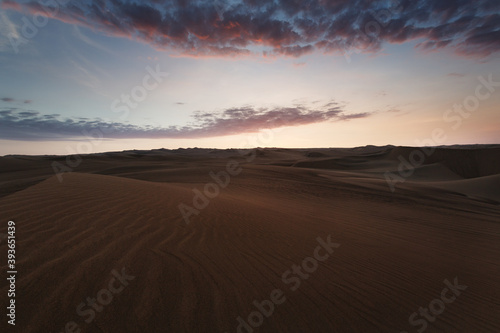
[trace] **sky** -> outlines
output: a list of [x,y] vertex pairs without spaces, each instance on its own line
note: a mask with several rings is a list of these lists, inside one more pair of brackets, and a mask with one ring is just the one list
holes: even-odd
[[0,5],[0,155],[17,154],[78,154],[140,149],[285,147],[291,148],[349,147],[388,144],[409,146],[500,143],[500,2],[495,0],[272,0],[224,0],[206,1],[172,0],[128,1],[124,0],[74,1],[62,0],[16,1],[3,0]]

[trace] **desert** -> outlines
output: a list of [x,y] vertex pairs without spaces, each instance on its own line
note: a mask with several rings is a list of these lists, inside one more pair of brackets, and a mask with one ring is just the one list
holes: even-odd
[[[399,156],[407,156],[417,148],[387,146],[346,149],[288,149],[220,150],[202,149],[130,151],[84,155],[78,170],[55,175],[51,163],[64,160],[65,156],[5,156],[0,159],[2,183],[1,219],[15,221],[18,274],[16,284],[16,330],[27,332],[112,332],[124,331],[183,332],[407,332],[493,332],[500,329],[498,287],[500,232],[498,147],[441,147],[392,192],[384,174],[389,171],[398,173]],[[181,204],[197,211],[185,220]],[[0,293],[6,294],[10,284],[4,278]],[[0,248],[3,252],[8,244],[2,240]],[[7,235],[7,228],[2,226],[0,232]]]

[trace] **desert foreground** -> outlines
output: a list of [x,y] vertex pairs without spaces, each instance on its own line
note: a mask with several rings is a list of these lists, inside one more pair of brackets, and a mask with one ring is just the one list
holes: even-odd
[[[500,147],[482,146],[436,148],[380,147],[371,146],[348,149],[281,149],[225,150],[195,149],[132,151],[75,156],[0,156],[0,245],[2,277],[0,284],[2,316],[0,332],[396,332],[500,332]],[[15,327],[10,323],[7,295],[13,287],[7,264],[9,221],[15,223]]]

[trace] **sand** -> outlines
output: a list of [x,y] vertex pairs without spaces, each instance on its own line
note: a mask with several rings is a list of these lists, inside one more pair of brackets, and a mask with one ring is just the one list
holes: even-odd
[[[16,327],[9,326],[3,313],[0,331],[31,332],[415,332],[482,332],[500,332],[500,171],[498,147],[468,147],[439,148],[391,191],[385,179],[386,171],[397,175],[400,155],[407,159],[415,148],[386,146],[351,149],[260,149],[255,151],[179,150],[133,151],[82,156],[82,163],[59,181],[50,168],[54,159],[64,163],[64,157],[42,156],[35,157],[9,156],[0,158],[0,233],[7,234],[7,220],[16,221],[17,270],[16,291]],[[207,183],[217,184],[211,175],[234,172],[226,186],[208,186],[214,196],[194,207],[195,188],[203,192]],[[1,307],[6,310],[8,285],[5,277],[0,281]],[[409,322],[411,314],[430,306],[437,314],[428,313],[432,320],[418,314]],[[6,272],[7,243],[1,240],[2,272]],[[196,208],[187,223],[178,206]],[[86,303],[89,296],[108,303],[94,309]],[[446,283],[462,286],[453,293]],[[303,265],[299,273],[293,273],[293,265]],[[257,314],[259,303],[265,308]]]

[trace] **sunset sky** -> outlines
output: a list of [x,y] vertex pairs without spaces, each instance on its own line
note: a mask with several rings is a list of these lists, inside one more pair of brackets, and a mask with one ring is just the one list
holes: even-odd
[[[440,144],[500,143],[500,1],[428,0],[421,1],[317,0],[297,0],[135,1],[113,0],[90,1],[46,0],[42,1],[2,1],[0,16],[0,154],[66,154],[138,149],[193,147],[221,148],[264,147],[350,147],[366,145],[420,145],[430,142],[436,129],[442,129]],[[258,132],[274,129],[271,139],[259,140]]]

